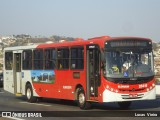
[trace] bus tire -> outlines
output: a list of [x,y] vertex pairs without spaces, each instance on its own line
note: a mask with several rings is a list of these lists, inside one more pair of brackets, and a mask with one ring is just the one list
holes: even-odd
[[37,97],[34,97],[33,94],[33,90],[31,85],[29,84],[27,84],[26,89],[26,93],[27,101],[31,103],[33,103],[37,101]]
[[128,109],[131,105],[132,102],[130,101],[127,101],[123,102],[118,102],[119,107],[122,109]]
[[79,104],[80,109],[86,110],[91,108],[91,103],[86,101],[86,98],[85,93],[83,89],[84,88],[79,88],[79,90],[77,96],[78,106]]

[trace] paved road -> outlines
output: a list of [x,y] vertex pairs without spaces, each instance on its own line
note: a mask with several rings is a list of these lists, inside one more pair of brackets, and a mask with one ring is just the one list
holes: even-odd
[[[2,114],[2,111],[14,111],[23,114],[25,117],[26,111],[35,112],[37,111],[41,113],[36,115],[40,115],[44,116],[44,111],[51,111],[46,114],[52,116],[59,116],[54,118],[54,120],[59,118],[63,119],[74,119],[76,118],[71,117],[71,118],[69,116],[78,116],[76,120],[84,118],[87,119],[94,119],[96,115],[100,118],[97,119],[106,119],[106,118],[114,120],[114,119],[123,120],[128,119],[128,117],[119,117],[119,116],[124,115],[128,116],[137,114],[141,113],[143,116],[143,114],[147,115],[147,113],[160,113],[160,96],[159,98],[158,96],[156,100],[148,101],[141,101],[133,102],[129,110],[121,110],[117,104],[115,103],[108,103],[102,104],[94,103],[92,109],[87,111],[81,110],[79,108],[75,102],[71,101],[60,100],[50,99],[44,99],[41,101],[37,103],[30,103],[26,102],[26,98],[24,96],[22,97],[16,97],[16,96],[5,91],[1,88],[0,89],[0,114]],[[143,119],[147,120],[148,119],[160,119],[157,117],[134,117],[131,119],[137,118],[141,120]],[[31,118],[27,118],[23,117],[25,118],[19,118],[19,120],[31,120]],[[51,119],[51,117],[44,117],[40,119],[38,117],[37,120],[45,119]],[[6,120],[4,119],[9,120],[9,118],[0,118],[0,120]],[[62,117],[64,116],[68,116],[69,117]],[[117,116],[118,117],[111,117],[113,116]],[[154,111],[158,111],[159,112],[154,112]],[[83,115],[82,116],[82,117],[79,116]],[[43,111],[42,113],[40,112]],[[146,111],[148,112],[143,112]]]

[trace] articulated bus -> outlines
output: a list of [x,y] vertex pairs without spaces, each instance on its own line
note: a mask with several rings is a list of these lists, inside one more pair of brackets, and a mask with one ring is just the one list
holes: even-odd
[[69,42],[65,41],[61,43],[42,44],[36,45],[27,46],[9,47],[4,49],[4,90],[5,90],[14,94],[25,95],[28,102],[35,102],[41,98],[48,98],[63,99],[77,101],[80,108],[83,109],[88,109],[91,105],[92,102],[97,102],[101,103],[108,102],[117,102],[120,107],[124,108],[128,108],[131,104],[132,101],[143,100],[152,100],[156,98],[154,71],[153,55],[152,50],[152,42],[149,38],[129,37],[115,37],[104,36],[100,37],[97,37],[86,40],[77,40]]

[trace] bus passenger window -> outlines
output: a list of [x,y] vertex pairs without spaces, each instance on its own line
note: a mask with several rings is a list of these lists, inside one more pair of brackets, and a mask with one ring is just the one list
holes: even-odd
[[34,66],[33,64],[34,68],[34,69],[39,70],[43,69],[43,50],[41,49],[37,49],[33,51],[34,57],[33,55],[34,59],[33,57],[34,64],[33,62]]
[[45,52],[45,69],[55,69],[56,65],[56,50],[54,49],[46,49]]
[[71,48],[71,69],[83,69],[84,67],[84,51],[83,47],[74,47],[76,48]]
[[23,67],[22,65],[23,69],[24,70],[31,70],[32,68],[32,50],[24,50],[23,53],[23,58],[22,56],[23,62]]
[[13,53],[11,52],[6,52],[5,55],[5,66],[6,70],[12,70],[13,64]]
[[58,49],[57,53],[58,61],[58,69],[69,69],[69,49],[67,48],[62,48]]

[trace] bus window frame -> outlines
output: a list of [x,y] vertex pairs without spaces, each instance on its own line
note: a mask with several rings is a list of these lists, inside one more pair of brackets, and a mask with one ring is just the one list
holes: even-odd
[[[70,48],[69,47],[59,47],[57,48],[57,61],[56,64],[57,64],[57,70],[69,70],[70,69]],[[59,50],[68,50],[68,58],[65,58],[63,57],[64,53],[61,56],[59,56],[60,53],[58,53],[59,52]],[[68,63],[67,64],[69,64],[67,65],[67,68],[64,68],[62,65],[62,64],[59,64],[59,60],[65,61],[64,60],[68,60]],[[62,66],[62,68],[60,68]],[[63,62],[62,63],[63,63]],[[61,66],[60,66],[61,65]]]
[[[32,49],[25,49],[27,50],[23,50],[22,55],[22,70],[31,70],[33,69],[33,53]],[[25,58],[23,58],[24,56],[24,52],[26,51],[31,51],[31,61],[29,58],[28,62],[29,60],[31,62],[31,66],[30,68],[31,69],[27,68],[28,69],[24,68],[24,61],[27,61],[23,59]]]
[[[44,70],[53,70],[57,69],[57,49],[55,48],[45,48],[43,52],[45,53],[43,53],[44,57],[43,55],[44,59]],[[55,58],[54,59],[46,59],[46,51],[48,50],[54,50],[56,55],[55,54]],[[46,60],[52,60],[53,64],[54,67],[52,68],[46,68]],[[53,57],[51,53],[51,58]],[[55,61],[54,62],[54,60],[55,60]]]
[[[5,70],[13,70],[13,55],[13,51],[5,51],[5,66]],[[12,57],[10,58],[12,59],[7,61],[6,56],[9,56],[9,58]],[[12,55],[12,56],[8,55],[6,55],[6,53],[11,53]],[[8,68],[7,64],[9,61],[10,65]]]
[[[33,57],[32,55],[33,59],[32,58],[33,61],[33,67],[32,65],[33,70],[44,70],[44,49],[42,48],[35,48],[37,49],[33,49],[32,53],[33,51]],[[42,59],[35,59],[35,51],[37,51],[40,50],[42,51]],[[41,61],[42,62],[42,66],[40,63],[40,67],[41,65],[42,67],[38,69],[36,68],[35,67],[35,61]]]
[[[84,46],[72,46],[70,49],[70,69],[73,70],[84,70],[84,55],[85,55],[84,52]],[[80,60],[82,60],[83,62],[83,67],[81,68],[75,68],[77,67],[73,68],[72,65],[72,60],[75,60],[77,64],[78,62],[76,61]],[[82,58],[76,58],[79,56],[77,55],[78,49],[82,49],[83,52],[81,53],[83,54]],[[76,49],[76,57],[74,58],[72,58],[72,49]]]

